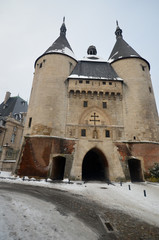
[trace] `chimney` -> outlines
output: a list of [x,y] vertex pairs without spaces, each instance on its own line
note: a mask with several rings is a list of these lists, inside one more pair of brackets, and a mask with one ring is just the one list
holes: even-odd
[[4,102],[5,105],[6,103],[10,97],[11,95],[11,93],[10,92],[6,92]]

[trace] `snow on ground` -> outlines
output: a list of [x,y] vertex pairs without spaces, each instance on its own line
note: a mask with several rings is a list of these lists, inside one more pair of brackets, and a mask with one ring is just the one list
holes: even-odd
[[59,240],[63,239],[68,240],[80,239],[85,240],[90,239],[95,240],[99,238],[96,233],[91,230],[76,218],[70,215],[69,216],[61,215],[56,209],[54,205],[48,202],[44,202],[41,200],[27,195],[26,194],[6,192],[5,190],[0,190],[0,217],[0,240],[23,240],[21,239],[41,240],[47,239],[48,240]]
[[[15,182],[21,184],[28,184],[52,188],[55,188],[69,191],[77,194],[82,195],[91,200],[95,201],[100,204],[107,207],[121,210],[131,215],[154,225],[159,227],[159,183],[150,183],[146,182],[142,183],[132,183],[128,182],[126,183],[122,183],[122,186],[118,183],[109,184],[101,182],[91,182],[87,183],[81,182],[71,182],[71,184],[68,183],[68,180],[64,180],[63,182],[59,183],[53,183],[50,181],[46,182],[45,180],[37,181],[33,179],[30,181],[27,180],[28,178],[24,181],[20,178],[15,178],[9,173],[1,172],[0,177],[0,181],[11,182]],[[146,198],[144,195],[144,189],[146,192]],[[131,189],[129,191],[129,184]]]

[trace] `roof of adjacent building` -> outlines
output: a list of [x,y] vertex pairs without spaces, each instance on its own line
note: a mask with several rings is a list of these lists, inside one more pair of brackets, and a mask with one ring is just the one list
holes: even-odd
[[94,46],[90,46],[87,51],[88,55],[83,59],[79,61],[78,62],[71,74],[68,78],[82,78],[86,79],[87,78],[91,79],[114,80],[121,80],[119,81],[123,80],[120,78],[112,67],[110,63],[100,58],[96,55],[97,53],[96,49]]
[[117,23],[117,27],[115,32],[116,38],[117,39],[113,49],[111,53],[108,61],[111,63],[121,59],[128,58],[139,58],[147,62],[147,63],[150,69],[150,65],[147,60],[143,59],[127,42],[123,39],[122,33],[122,29],[118,26],[118,21]]
[[42,55],[35,61],[35,66],[37,61],[37,60],[43,56],[45,56],[47,54],[53,54],[57,53],[66,55],[76,60],[74,53],[66,37],[66,31],[67,31],[65,23],[65,17],[63,20],[63,23],[60,29],[60,35],[56,40]]
[[3,102],[0,105],[0,117],[6,117],[8,116],[15,117],[15,115],[20,113],[27,112],[28,106],[27,102],[18,96],[14,97],[9,97],[9,99],[5,102],[7,103]]

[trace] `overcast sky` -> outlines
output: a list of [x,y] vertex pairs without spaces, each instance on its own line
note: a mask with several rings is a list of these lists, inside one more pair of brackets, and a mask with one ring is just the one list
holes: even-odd
[[66,36],[78,60],[86,55],[87,48],[91,45],[95,45],[99,56],[105,59],[108,59],[116,40],[114,33],[116,28],[116,20],[118,20],[120,28],[122,28],[124,40],[137,52],[150,63],[151,67],[150,71],[158,109],[159,109],[159,65],[158,61],[159,49],[159,0],[69,0],[0,0],[0,103],[2,102],[6,91],[10,91],[13,97],[18,95],[24,99],[29,101],[30,92],[32,84],[35,60],[58,38],[63,18],[65,15],[66,21],[67,32]]

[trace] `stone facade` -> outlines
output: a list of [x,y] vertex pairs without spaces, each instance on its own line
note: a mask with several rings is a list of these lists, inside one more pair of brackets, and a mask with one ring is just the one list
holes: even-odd
[[84,59],[78,62],[74,57],[73,52],[66,38],[66,28],[64,22],[61,28],[60,36],[46,52],[35,61],[35,72],[27,117],[24,135],[24,140],[19,160],[17,162],[16,173],[22,176],[49,177],[56,180],[66,178],[78,180],[97,180],[114,181],[125,180],[140,181],[144,180],[144,174],[155,162],[159,162],[159,134],[158,117],[149,70],[149,63],[134,51],[122,38],[122,30],[117,26],[116,34],[117,40],[108,62],[97,57],[97,52],[94,46],[90,46],[88,50],[88,56]]
[[7,171],[13,171],[15,166],[16,161],[19,153],[22,142],[22,139],[26,114],[28,103],[18,96],[14,97],[11,97],[11,93],[7,91],[4,100],[0,105],[0,170]]
[[[75,60],[69,57],[58,54],[53,54],[51,55],[46,55],[39,59],[36,63],[33,84],[27,117],[26,123],[25,134],[38,135],[65,136],[66,115],[67,107],[67,91],[65,81],[70,73],[72,68],[74,67],[76,62]],[[29,125],[29,119],[33,119],[30,127]],[[56,103],[58,98],[58,104]]]
[[1,148],[0,155],[0,170],[7,171],[12,171],[16,162],[17,157],[19,152],[22,141],[22,138],[24,126],[23,123],[20,122],[13,118],[9,117],[8,116],[5,120],[5,127],[2,123],[0,126],[0,150]]

